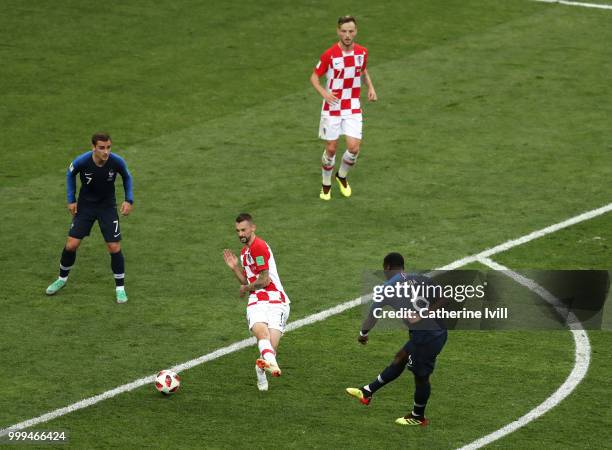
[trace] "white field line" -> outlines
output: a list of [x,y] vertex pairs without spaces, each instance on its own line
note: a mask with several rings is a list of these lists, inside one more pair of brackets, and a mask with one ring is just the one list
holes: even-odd
[[569,6],[576,6],[590,8],[603,9],[612,10],[612,5],[606,4],[601,4],[587,3],[571,1],[563,0],[532,0],[534,1],[546,3],[556,3]]
[[[149,375],[95,396],[84,399],[65,407],[54,410],[39,416],[12,425],[0,430],[0,436],[4,436],[11,431],[19,430],[50,421],[56,418],[87,407],[125,392],[129,392],[153,381],[155,375]],[[437,270],[450,270],[506,250],[554,232],[574,224],[594,218],[612,210],[612,203],[605,206],[579,215],[559,223],[531,233],[520,238],[508,241],[502,244],[474,255],[457,260]],[[249,338],[237,342],[171,368],[176,371],[181,371],[237,351],[255,344],[255,338]],[[334,315],[339,314],[362,303],[361,298],[357,298],[291,323],[287,327],[288,332],[326,319]]]
[[478,261],[481,258],[485,258],[505,251],[533,240],[555,232],[581,222],[589,220],[606,213],[612,211],[612,203],[593,210],[591,210],[558,223],[533,232],[516,239],[510,240],[501,244],[473,255],[460,259],[441,268],[438,270],[452,270],[470,263]]
[[531,279],[527,278],[488,258],[480,258],[479,262],[503,273],[540,296],[555,308],[563,318],[567,317],[574,340],[575,348],[575,357],[574,367],[562,385],[543,402],[521,417],[505,426],[462,447],[458,450],[473,450],[478,449],[515,431],[541,416],[556,406],[568,396],[576,388],[586,375],[590,362],[591,346],[586,332],[577,318],[572,312],[568,316],[566,308],[559,308],[561,302],[551,293]]

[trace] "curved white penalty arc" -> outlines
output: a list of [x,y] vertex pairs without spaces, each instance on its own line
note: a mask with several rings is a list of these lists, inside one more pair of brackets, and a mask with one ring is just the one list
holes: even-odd
[[[571,330],[575,346],[574,367],[562,385],[550,396],[546,400],[524,415],[511,423],[460,448],[459,450],[471,450],[478,449],[515,431],[543,415],[555,407],[573,392],[586,376],[590,363],[591,348],[588,336],[577,318],[573,317],[573,325]],[[483,264],[500,271],[539,295],[548,302],[552,304],[551,300],[558,301],[552,294],[534,281],[527,278],[488,258],[484,257],[477,260]]]
[[[435,270],[446,271],[458,268],[470,263],[486,259],[493,264],[498,264],[487,258],[493,255],[542,237],[581,222],[589,220],[612,211],[612,202],[601,207],[587,211],[578,215],[515,239],[510,240],[476,254],[464,257]],[[69,405],[7,427],[0,430],[0,438],[12,431],[20,430],[43,423],[84,408],[91,406],[120,394],[134,390],[153,381],[155,375],[151,375],[117,387],[92,397],[81,400]],[[248,338],[218,349],[212,352],[178,365],[170,369],[178,372],[208,362],[252,345],[254,345],[254,338]],[[326,319],[358,305],[368,300],[367,298],[358,298],[343,303],[288,324],[286,331],[291,331]],[[588,366],[590,347],[585,332],[584,339],[586,340],[587,356],[585,371]],[[490,442],[512,431],[510,431],[486,442]],[[584,344],[577,344],[576,348],[585,348]]]

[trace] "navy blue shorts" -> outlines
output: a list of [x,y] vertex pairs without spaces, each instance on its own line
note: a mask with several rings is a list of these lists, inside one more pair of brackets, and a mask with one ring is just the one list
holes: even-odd
[[98,206],[82,205],[77,205],[77,213],[73,218],[68,236],[78,239],[82,239],[90,234],[91,229],[97,220],[105,242],[119,242],[121,239],[121,233],[118,214],[115,206],[110,207],[106,206],[102,207]]
[[447,341],[447,333],[445,333],[424,344],[417,344],[410,340],[404,345],[403,349],[408,355],[408,361],[406,368],[412,371],[415,376],[427,376],[434,372],[436,359]]

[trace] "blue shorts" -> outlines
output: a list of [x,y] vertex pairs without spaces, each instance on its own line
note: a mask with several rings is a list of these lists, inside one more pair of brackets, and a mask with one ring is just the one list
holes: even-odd
[[77,205],[77,213],[73,218],[68,235],[79,240],[89,235],[94,223],[98,221],[99,226],[105,242],[119,242],[121,239],[121,233],[118,214],[115,206],[110,207],[106,206]]
[[447,341],[447,333],[445,333],[423,344],[417,344],[410,340],[404,345],[403,349],[408,355],[408,361],[406,368],[412,371],[415,376],[427,376],[434,372],[436,359]]

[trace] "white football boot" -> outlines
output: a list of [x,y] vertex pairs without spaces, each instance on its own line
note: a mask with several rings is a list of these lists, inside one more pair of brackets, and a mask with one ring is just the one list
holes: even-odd
[[267,391],[268,389],[268,382],[265,370],[260,368],[256,365],[255,367],[257,378],[257,386],[259,391]]

